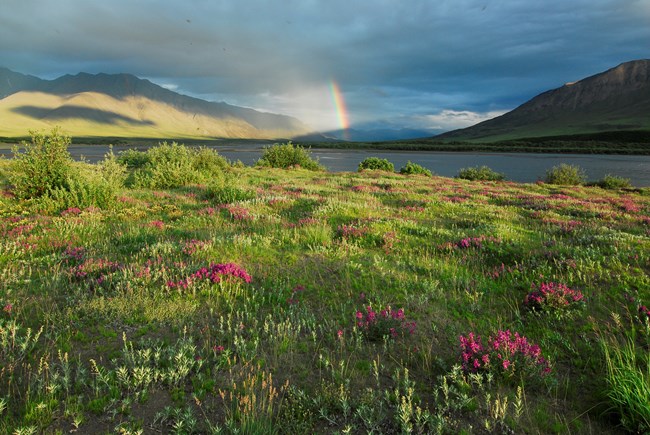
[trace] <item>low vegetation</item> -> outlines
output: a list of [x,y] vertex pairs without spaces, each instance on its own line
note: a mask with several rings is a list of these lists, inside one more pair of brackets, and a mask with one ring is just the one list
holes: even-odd
[[359,172],[366,170],[377,170],[389,172],[395,172],[394,164],[386,159],[375,157],[368,157],[359,163],[358,168]]
[[295,145],[291,142],[281,144],[277,144],[270,146],[264,148],[263,154],[256,164],[259,167],[264,167],[285,169],[292,168],[300,168],[315,171],[321,171],[325,168],[311,157],[310,151],[298,145]]
[[505,179],[505,175],[501,173],[497,172],[486,166],[478,167],[473,167],[463,168],[458,172],[457,178],[469,180],[474,181],[501,181]]
[[[0,434],[62,433],[594,433],[647,432],[650,428],[648,412],[650,319],[650,190],[606,190],[598,187],[475,181],[368,171],[338,174],[301,169],[243,168],[227,164],[217,156],[176,145],[162,145],[142,155],[129,152],[94,165],[61,160],[68,174],[79,173],[79,186],[54,181],[38,194],[23,195],[26,165],[21,156],[0,162]],[[89,201],[75,195],[100,173],[112,188],[113,201]],[[172,187],[158,187],[136,180],[181,180]],[[33,158],[29,164],[39,166],[45,161]],[[44,143],[59,141],[54,133]],[[192,174],[174,174],[174,167]]]
[[586,174],[578,165],[561,164],[549,169],[546,173],[545,182],[550,184],[572,186],[584,184],[586,180]]
[[406,165],[401,168],[399,172],[405,175],[423,175],[431,177],[433,172],[416,163],[411,163],[413,162],[408,161]]

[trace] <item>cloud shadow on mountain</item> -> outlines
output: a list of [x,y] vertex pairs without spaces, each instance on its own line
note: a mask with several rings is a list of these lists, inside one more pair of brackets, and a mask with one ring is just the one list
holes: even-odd
[[155,125],[154,121],[146,120],[141,120],[119,114],[114,112],[73,105],[69,105],[53,109],[34,106],[22,106],[11,109],[13,112],[36,119],[42,120],[47,119],[61,121],[73,119],[79,119],[109,125],[115,124],[121,121],[133,125]]

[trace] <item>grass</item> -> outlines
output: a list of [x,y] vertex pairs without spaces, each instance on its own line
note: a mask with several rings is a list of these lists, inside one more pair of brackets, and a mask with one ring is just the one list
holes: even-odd
[[[0,433],[150,433],[492,433],[619,433],[623,428],[642,429],[644,422],[622,399],[643,409],[641,396],[627,380],[647,380],[648,315],[641,308],[650,301],[650,190],[620,191],[586,186],[564,186],[409,176],[369,171],[339,174],[293,169],[227,167],[215,181],[169,189],[122,188],[116,202],[104,208],[42,212],[40,202],[14,198],[10,184],[11,160],[0,161]],[[530,310],[524,301],[543,286],[577,291],[585,297],[565,310],[561,298],[546,298],[554,305]],[[516,349],[504,355],[486,350],[495,341],[516,343]],[[460,346],[470,333],[481,337],[485,352]],[[482,358],[476,368],[472,359],[463,360],[463,352]]]

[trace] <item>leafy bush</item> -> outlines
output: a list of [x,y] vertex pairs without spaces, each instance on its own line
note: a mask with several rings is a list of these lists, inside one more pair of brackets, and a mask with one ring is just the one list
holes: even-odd
[[132,185],[136,187],[153,188],[173,188],[204,181],[211,178],[216,174],[221,172],[229,166],[228,161],[213,150],[206,148],[193,149],[176,143],[169,144],[164,142],[156,147],[151,148],[145,152],[130,150],[120,155],[119,161],[136,168],[132,175]]
[[168,144],[164,142],[158,146],[151,148],[146,152],[149,160],[144,166],[136,170],[133,174],[133,184],[136,187],[153,188],[172,188],[198,182],[199,178],[197,173],[194,169],[191,151],[183,145],[179,145],[176,143]]
[[124,151],[120,152],[118,159],[118,163],[125,165],[130,168],[140,168],[144,166],[151,160],[147,152],[140,151],[133,149],[129,149]]
[[116,204],[117,196],[124,185],[126,174],[126,167],[118,162],[116,157],[111,150],[99,164],[91,166],[81,166],[67,178],[66,188],[59,187],[51,189],[39,199],[39,205],[43,211],[51,213],[73,208],[81,209],[90,207],[109,208]]
[[584,183],[586,179],[586,176],[583,169],[576,165],[569,165],[564,163],[557,166],[555,166],[546,172],[546,183],[560,185],[580,185]]
[[68,181],[73,173],[72,160],[67,148],[71,141],[70,137],[64,135],[57,126],[48,135],[31,131],[31,143],[21,142],[26,151],[20,153],[18,147],[13,147],[14,161],[14,168],[10,180],[14,187],[14,193],[17,197],[25,199],[41,197],[53,189],[67,189],[69,185]]
[[206,175],[217,173],[219,173],[228,168],[230,164],[226,158],[218,154],[218,152],[212,149],[205,147],[201,147],[193,151],[193,165],[196,170]]
[[318,171],[324,170],[324,167],[311,157],[310,151],[298,145],[294,145],[290,140],[288,143],[280,144],[275,144],[269,147],[264,147],[263,155],[255,164],[259,167],[266,167],[286,169],[293,167],[298,167],[309,170]]
[[595,184],[604,189],[614,190],[626,188],[631,188],[631,184],[630,179],[624,178],[619,176],[615,176],[610,174],[606,174],[604,178],[595,183]]
[[432,176],[432,172],[418,164],[408,161],[407,164],[400,169],[400,173],[408,175],[419,174],[428,176]]
[[474,181],[478,180],[483,181],[501,181],[505,179],[505,175],[497,172],[486,166],[477,167],[479,166],[475,167],[461,168],[457,177],[457,178],[469,180]]
[[382,159],[377,157],[368,157],[359,163],[358,170],[360,172],[363,170],[380,170],[390,172],[394,172],[394,165],[386,159]]

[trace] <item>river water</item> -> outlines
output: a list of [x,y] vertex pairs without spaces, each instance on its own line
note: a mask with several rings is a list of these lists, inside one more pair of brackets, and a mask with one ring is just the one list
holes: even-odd
[[[317,159],[330,171],[337,172],[356,171],[360,161],[370,156],[374,156],[387,159],[394,164],[397,171],[408,161],[419,164],[438,175],[451,177],[457,175],[461,168],[485,165],[498,172],[504,173],[509,180],[520,182],[533,182],[544,179],[547,170],[562,163],[577,165],[584,169],[589,180],[597,180],[608,174],[616,175],[631,179],[632,184],[637,187],[650,187],[650,156],[626,155],[558,154],[516,153],[439,152],[431,151],[386,151],[364,150],[311,149],[312,156]],[[263,145],[240,144],[236,145],[209,145],[231,161],[239,160],[248,165],[252,165],[260,158]],[[68,149],[73,158],[96,162],[102,159],[108,149],[108,145],[82,145],[72,144]],[[0,145],[0,155],[11,156],[11,145]],[[134,147],[125,145],[117,145],[112,147],[115,153]],[[138,150],[145,150],[147,146],[137,146]]]

